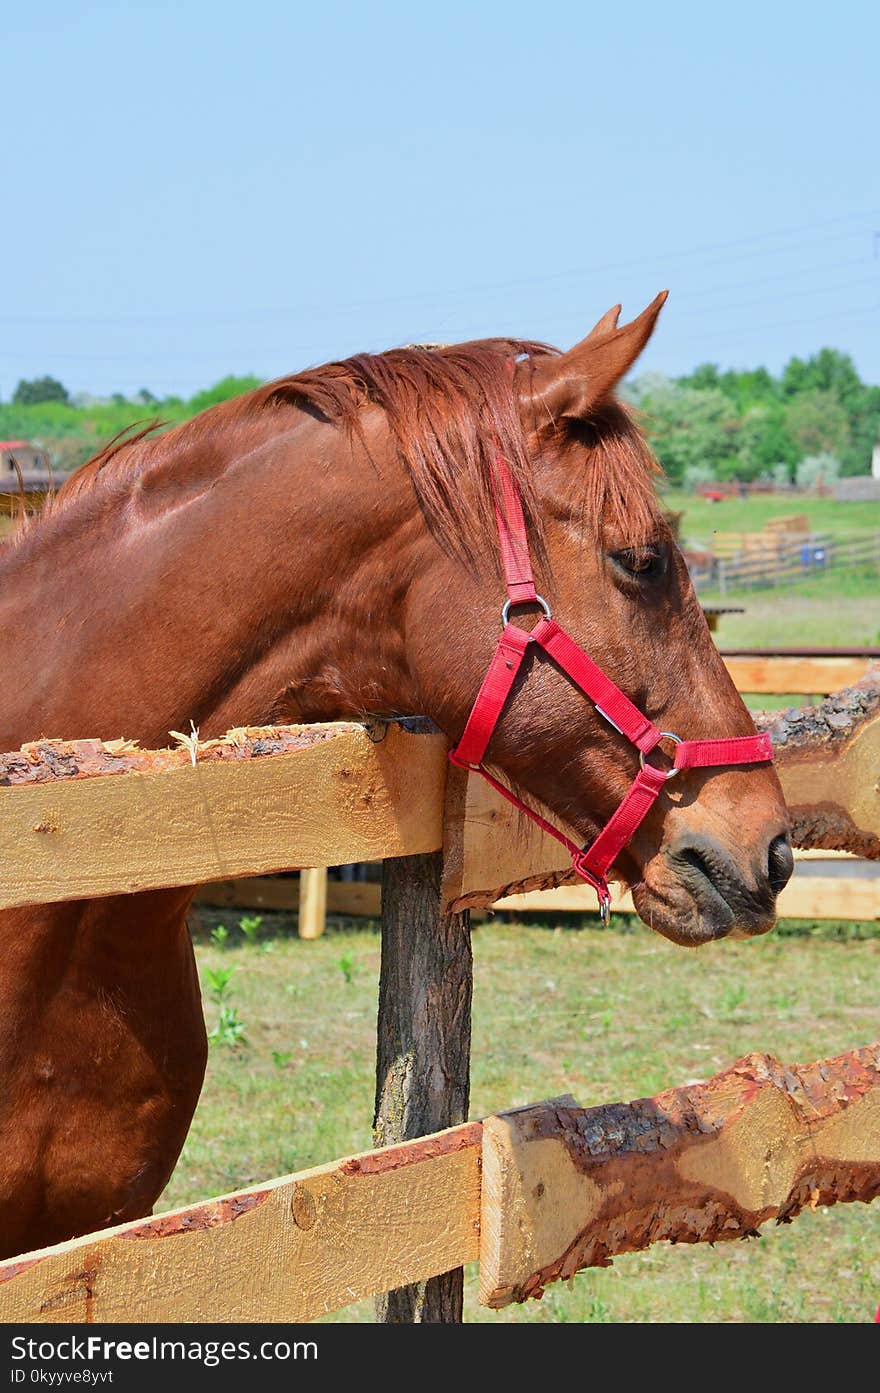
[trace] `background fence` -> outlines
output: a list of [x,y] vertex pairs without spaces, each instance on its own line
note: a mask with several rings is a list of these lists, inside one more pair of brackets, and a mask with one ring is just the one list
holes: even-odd
[[723,554],[692,562],[691,575],[696,589],[718,591],[723,595],[732,590],[764,588],[793,583],[798,580],[819,577],[840,569],[863,570],[880,570],[880,533],[848,538],[818,532],[801,535],[779,532],[769,537],[765,534],[736,534],[743,545],[725,537],[722,547]]

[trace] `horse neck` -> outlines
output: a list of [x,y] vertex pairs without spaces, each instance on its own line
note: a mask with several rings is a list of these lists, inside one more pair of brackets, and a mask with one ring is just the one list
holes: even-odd
[[232,726],[411,710],[417,700],[408,675],[402,642],[403,610],[423,535],[411,490],[400,468],[376,449],[368,463],[341,431],[293,410],[289,421],[256,438],[205,442],[211,460],[225,447],[221,468],[188,452],[185,473],[149,466],[133,479],[98,480],[79,497],[60,507],[3,557],[0,585],[0,748],[10,749],[39,736],[137,738],[144,744],[166,744],[168,730],[188,730],[191,719],[207,739]]

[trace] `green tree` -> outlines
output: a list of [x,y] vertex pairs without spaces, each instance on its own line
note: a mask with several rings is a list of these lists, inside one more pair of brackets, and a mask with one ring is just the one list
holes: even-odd
[[637,384],[637,404],[643,413],[650,441],[669,478],[675,482],[706,475],[721,479],[736,477],[737,471],[740,422],[733,405],[716,386],[702,390],[680,385],[662,377],[652,376]]
[[831,392],[843,403],[857,395],[864,389],[851,357],[836,350],[825,347],[805,361],[795,357],[784,368],[781,380],[782,393],[789,397],[812,391]]
[[771,404],[781,397],[780,383],[763,367],[745,371],[730,370],[722,374],[715,364],[701,364],[689,376],[677,379],[679,385],[702,390],[717,388],[735,404],[741,413],[754,406]]
[[741,371],[729,371],[719,380],[719,386],[743,410],[747,410],[754,406],[769,406],[778,401],[781,395],[780,384],[763,366],[753,370]]
[[699,364],[689,376],[678,379],[679,385],[692,387],[699,390],[704,390],[718,386],[721,374],[718,365],[710,363]]
[[60,402],[68,405],[70,401],[69,393],[62,383],[53,377],[47,375],[38,379],[28,380],[20,380],[13,395],[13,404],[18,405],[33,405],[48,402]]
[[196,394],[190,399],[188,406],[191,413],[196,414],[210,406],[224,401],[241,394],[252,390],[261,385],[261,379],[253,376],[238,376],[230,375],[217,383],[212,387]]
[[826,389],[806,389],[793,396],[786,406],[785,421],[787,432],[797,447],[801,456],[811,456],[829,452],[840,458],[849,443],[850,429],[847,413],[834,392]]
[[872,451],[880,436],[880,386],[862,386],[859,392],[849,402],[850,441],[848,445],[841,453],[841,474],[847,476],[869,473]]
[[738,454],[739,465],[736,477],[746,481],[753,480],[765,474],[770,474],[779,463],[791,467],[797,463],[801,452],[787,429],[784,409],[779,402],[773,401],[768,404],[751,406],[741,419]]

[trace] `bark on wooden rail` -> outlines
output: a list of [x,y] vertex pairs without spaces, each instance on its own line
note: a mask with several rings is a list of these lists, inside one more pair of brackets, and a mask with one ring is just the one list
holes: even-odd
[[791,812],[793,841],[797,847],[845,850],[870,859],[880,859],[880,668],[876,668],[853,687],[837,692],[815,707],[791,708],[783,712],[761,713],[756,723],[771,734],[787,803]]
[[494,1308],[541,1295],[547,1285],[589,1266],[606,1266],[615,1255],[644,1248],[656,1242],[715,1242],[753,1235],[770,1218],[785,1223],[806,1207],[880,1196],[880,1043],[827,1060],[787,1068],[768,1055],[749,1055],[707,1082],[670,1090],[651,1099],[585,1109],[564,1098],[487,1119],[484,1124],[481,1259],[481,1300]]

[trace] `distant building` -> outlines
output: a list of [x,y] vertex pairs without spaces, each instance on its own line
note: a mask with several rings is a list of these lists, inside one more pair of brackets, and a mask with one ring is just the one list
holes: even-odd
[[52,471],[48,454],[43,448],[22,440],[12,441],[0,441],[0,513],[11,513],[15,511],[23,491],[28,508],[40,507],[51,489],[59,487],[68,474]]
[[860,475],[834,481],[833,492],[834,500],[856,502],[880,501],[880,477],[873,477],[869,475]]

